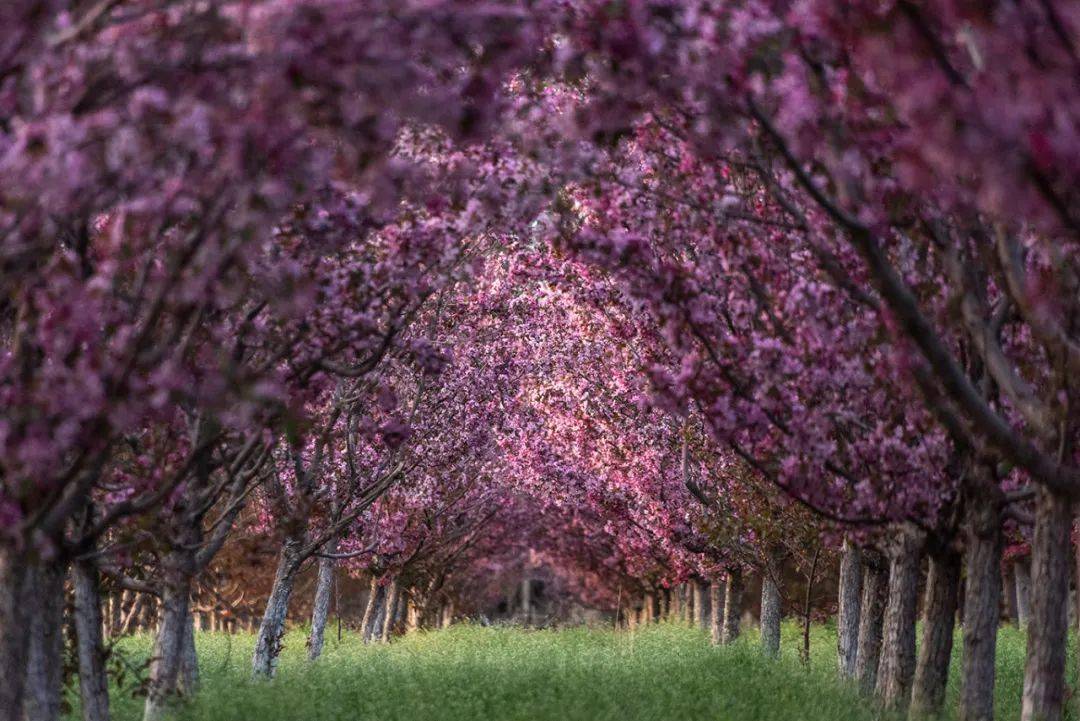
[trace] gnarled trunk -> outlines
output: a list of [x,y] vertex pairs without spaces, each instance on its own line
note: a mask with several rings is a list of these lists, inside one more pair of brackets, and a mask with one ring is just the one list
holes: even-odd
[[952,549],[944,548],[930,555],[928,578],[925,595],[923,633],[913,682],[911,708],[914,716],[929,716],[938,714],[942,709],[952,650],[954,629],[957,612],[961,566],[959,554]]
[[963,660],[959,714],[960,721],[992,721],[994,713],[995,660],[1001,590],[1001,567],[1002,545],[1001,525],[997,504],[993,498],[980,496],[969,499],[967,510],[966,537],[967,541],[965,603],[963,638]]
[[29,639],[26,669],[26,688],[23,702],[25,721],[58,721],[61,711],[63,664],[63,643],[62,634],[64,595],[64,566],[53,561],[34,565],[24,588],[29,617]]
[[299,555],[300,543],[298,539],[287,539],[283,545],[280,553],[274,581],[259,628],[252,663],[252,676],[270,679],[276,674],[289,602],[300,563]]
[[1032,591],[1022,709],[1022,721],[1059,721],[1062,717],[1064,696],[1065,646],[1067,639],[1067,613],[1069,578],[1069,532],[1071,524],[1071,506],[1069,499],[1039,487],[1036,496],[1036,517],[1031,556]]
[[[74,620],[76,632],[80,697],[83,721],[109,721],[108,683],[105,666],[106,654],[102,637],[102,610],[98,567],[91,561],[81,560],[73,564],[72,579],[74,595]],[[118,609],[119,603],[114,599],[113,607]]]
[[839,581],[837,631],[838,674],[843,678],[853,678],[856,673],[856,665],[863,575],[862,564],[862,554],[859,548],[845,538],[842,548]]
[[780,556],[773,552],[767,561],[762,577],[760,624],[762,650],[767,656],[775,658],[779,655],[780,645],[780,631],[782,613],[780,588],[781,570]]
[[[325,630],[329,614],[331,596],[333,588],[336,559],[324,556],[319,558],[317,582],[313,607],[311,627],[308,644],[309,658],[313,661],[319,659],[324,646]],[[336,538],[329,541],[324,547],[323,552],[331,555],[337,552],[338,543]]]
[[712,645],[718,645],[722,642],[723,620],[724,596],[724,587],[723,582],[717,579],[712,579],[709,591],[710,597],[710,637]]
[[722,643],[727,644],[731,643],[737,639],[740,633],[740,622],[742,611],[743,582],[741,569],[737,568],[729,569],[725,598],[722,637]]
[[875,690],[885,709],[892,710],[905,710],[909,704],[915,667],[917,599],[920,559],[920,542],[913,532],[903,531],[898,535],[890,560],[888,600],[886,604],[882,636],[882,648]]
[[864,569],[856,657],[856,678],[863,693],[869,694],[875,689],[881,648],[885,608],[888,596],[888,568],[880,553],[872,551],[863,553],[863,565]]

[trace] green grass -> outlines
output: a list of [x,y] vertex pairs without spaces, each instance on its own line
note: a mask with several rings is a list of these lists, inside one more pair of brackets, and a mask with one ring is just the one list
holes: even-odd
[[[501,721],[526,720],[577,721],[712,720],[721,721],[764,720],[839,721],[875,718],[871,704],[835,680],[835,631],[827,625],[813,628],[810,668],[799,665],[796,649],[801,642],[800,630],[792,624],[784,627],[782,659],[773,663],[761,657],[753,630],[732,647],[712,648],[702,632],[664,624],[632,633],[595,629],[540,631],[460,625],[444,631],[416,634],[384,646],[364,646],[350,633],[339,643],[331,634],[324,657],[314,665],[307,661],[303,631],[288,634],[278,676],[270,684],[248,680],[253,637],[201,633],[198,638],[203,688],[198,697],[176,713],[183,721]],[[1018,719],[1025,640],[1019,631],[1003,628],[999,642],[999,670],[996,699],[999,719]],[[142,703],[128,692],[115,691],[114,719],[126,721],[140,718]],[[122,649],[134,659],[146,658],[151,644],[148,636],[125,639]],[[950,703],[956,704],[955,678],[950,684]],[[960,662],[957,647],[953,668]]]

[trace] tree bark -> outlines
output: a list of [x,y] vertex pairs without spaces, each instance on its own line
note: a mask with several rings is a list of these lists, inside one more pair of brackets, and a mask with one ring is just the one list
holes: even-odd
[[396,614],[398,597],[397,580],[392,579],[386,591],[386,600],[384,606],[384,611],[379,636],[380,642],[385,643],[389,642]]
[[882,636],[882,649],[876,681],[876,692],[885,709],[903,711],[909,706],[915,666],[917,597],[920,563],[920,542],[914,533],[904,530],[898,535],[890,559],[888,600],[886,604]]
[[958,603],[961,563],[959,554],[951,548],[942,548],[930,556],[928,576],[924,607],[923,633],[913,681],[911,707],[914,716],[932,716],[938,714],[943,706],[951,656]]
[[188,553],[176,551],[169,554],[170,558],[166,560],[167,571],[161,601],[161,614],[150,665],[148,692],[144,709],[144,721],[156,721],[165,715],[168,704],[179,692],[181,670],[185,641],[191,619],[189,609],[191,576],[182,569],[183,559],[178,557]]
[[24,700],[24,721],[56,721],[60,718],[63,677],[63,640],[62,636],[64,593],[64,565],[54,562],[46,562],[33,566],[25,588],[29,615],[29,638],[26,670],[26,690]]
[[[92,561],[82,560],[75,562],[72,569],[74,600],[74,618],[76,634],[80,696],[83,721],[109,721],[108,683],[105,664],[106,656],[102,635],[102,616],[100,586],[98,569]],[[114,608],[120,607],[116,599],[118,595],[114,595]]]
[[842,547],[839,582],[837,627],[838,631],[837,646],[839,675],[843,678],[855,678],[863,575],[861,550],[849,541],[845,540]]
[[966,531],[966,573],[964,625],[963,630],[963,660],[958,718],[962,721],[991,721],[994,716],[994,698],[996,643],[999,620],[1002,544],[1001,523],[996,501],[992,496],[980,497],[968,500]]
[[708,591],[705,582],[699,579],[696,579],[692,582],[693,586],[693,604],[694,624],[697,628],[708,629],[708,620],[706,604],[706,598]]
[[1016,559],[1013,565],[1016,585],[1017,603],[1017,620],[1021,628],[1026,630],[1031,618],[1031,593],[1032,589],[1031,574],[1031,559],[1026,557]]
[[717,579],[713,579],[710,584],[709,592],[710,598],[710,637],[712,645],[719,645],[722,641],[724,597],[724,587],[723,582]]
[[1017,596],[1015,569],[1014,565],[1010,563],[1004,567],[1002,579],[1003,585],[1002,591],[1005,602],[1006,613],[1009,623],[1014,626],[1018,627]]
[[373,575],[369,585],[369,593],[360,625],[362,641],[367,642],[367,630],[371,623],[375,608],[377,598],[379,591],[378,579]]
[[1068,498],[1039,487],[1036,493],[1036,517],[1031,556],[1032,591],[1021,721],[1059,721],[1062,717],[1065,687],[1064,678],[1068,620],[1067,615],[1069,580],[1069,532],[1071,525],[1071,505]]
[[781,566],[779,554],[770,552],[762,577],[760,624],[762,649],[766,656],[773,658],[779,656],[782,611],[780,586]]
[[377,639],[377,629],[380,627],[385,599],[386,590],[382,585],[377,585],[375,591],[372,601],[373,605],[371,615],[362,630],[362,639],[364,643],[369,643]]
[[863,565],[864,569],[862,595],[860,606],[858,641],[856,655],[856,678],[863,693],[869,694],[875,689],[882,640],[884,613],[888,596],[888,571],[884,560],[877,551],[863,553]]
[[280,554],[273,584],[259,628],[252,663],[252,675],[256,678],[273,678],[276,673],[283,637],[288,606],[299,564],[300,541],[296,539],[287,539],[283,545]]
[[7,544],[0,546],[0,721],[22,721],[22,711],[26,677],[25,673],[29,642],[27,605],[24,601],[31,566],[24,551],[18,550]]
[[[336,558],[320,557],[318,564],[318,574],[312,616],[311,628],[308,643],[309,659],[313,661],[320,657],[324,646],[325,630],[328,618],[334,579]],[[337,552],[338,543],[336,538],[329,540],[322,551],[326,554],[333,554]]]
[[184,633],[182,641],[179,683],[179,688],[183,695],[190,697],[197,693],[200,680],[197,651],[194,634],[195,621],[194,616],[189,607],[183,628]]
[[742,604],[743,582],[741,569],[736,567],[729,570],[725,598],[722,643],[727,644],[734,642],[740,634],[740,622],[742,610]]

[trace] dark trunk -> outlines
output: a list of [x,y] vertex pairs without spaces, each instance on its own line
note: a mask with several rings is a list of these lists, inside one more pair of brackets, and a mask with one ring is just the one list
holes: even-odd
[[1016,583],[1017,605],[1017,620],[1021,628],[1026,630],[1031,617],[1031,599],[1032,593],[1031,570],[1031,558],[1023,557],[1015,560],[1013,565]]
[[24,589],[29,618],[29,638],[26,670],[26,689],[23,701],[25,721],[57,721],[60,717],[62,694],[63,660],[63,640],[62,635],[64,600],[64,565],[54,562],[45,562],[32,567]]
[[863,553],[864,570],[856,659],[856,677],[863,693],[868,694],[875,690],[882,638],[884,614],[888,596],[888,568],[881,554],[875,551]]
[[915,667],[917,604],[917,598],[920,562],[920,542],[912,532],[902,531],[897,537],[890,560],[888,600],[886,604],[882,636],[882,648],[877,677],[876,692],[884,707],[889,710],[906,710],[909,704]]
[[841,559],[839,584],[837,630],[838,671],[842,678],[854,678],[856,671],[863,571],[862,566],[862,554],[859,548],[846,539],[843,544]]
[[197,650],[194,637],[195,623],[194,616],[189,607],[184,626],[184,633],[182,641],[179,686],[180,690],[185,696],[190,697],[197,693],[200,679],[199,672]]
[[1069,532],[1071,525],[1071,505],[1068,499],[1040,487],[1037,491],[1035,528],[1032,542],[1031,567],[1032,582],[1031,597],[1031,616],[1028,626],[1028,637],[1021,721],[1059,721],[1062,717],[1065,687],[1064,678],[1067,635],[1067,612],[1069,581]]
[[942,709],[949,670],[958,602],[961,565],[959,554],[950,548],[942,548],[931,554],[925,597],[922,637],[913,683],[911,707],[914,716],[930,716],[938,714]]
[[720,641],[726,644],[731,643],[739,637],[739,622],[742,618],[742,602],[743,588],[742,569],[734,568],[728,571],[727,586],[727,592],[724,596],[724,629]]
[[[74,617],[77,647],[79,686],[83,721],[109,721],[108,681],[105,668],[106,654],[102,637],[102,614],[98,567],[91,561],[83,560],[75,563],[72,569],[74,600]],[[113,607],[118,608],[117,596],[114,596]]]
[[1001,589],[1001,567],[1002,545],[1001,525],[996,501],[991,497],[974,497],[968,503],[966,530],[967,550],[966,557],[965,618],[963,632],[963,664],[958,718],[962,721],[992,721],[994,714],[995,659]]

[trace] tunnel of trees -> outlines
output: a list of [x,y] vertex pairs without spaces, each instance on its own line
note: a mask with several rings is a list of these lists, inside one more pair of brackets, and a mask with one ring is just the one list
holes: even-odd
[[111,640],[140,628],[156,635],[144,703],[148,721],[199,690],[195,629],[256,632],[252,676],[275,677],[285,625],[309,621],[312,660],[342,618],[371,642],[465,618],[543,625],[596,620],[632,627],[666,618],[711,629],[714,644],[731,643],[746,623],[760,624],[764,653],[778,653],[781,617],[838,623],[838,672],[886,708],[918,715],[941,710],[957,624],[962,620],[960,718],[992,719],[996,636],[1002,620],[1027,628],[1022,719],[1055,721],[1065,714],[1068,629],[1076,607],[1074,512],[1080,476],[1080,5],[1059,0],[830,2],[826,0],[5,0],[0,10],[0,720],[57,720],[67,657],[74,659],[84,721],[108,720]]

